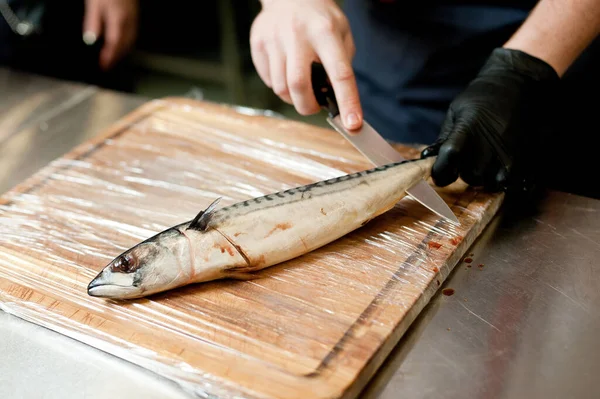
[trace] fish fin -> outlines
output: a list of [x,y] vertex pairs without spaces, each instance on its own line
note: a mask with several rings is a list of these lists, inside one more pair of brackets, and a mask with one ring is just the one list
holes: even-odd
[[255,279],[259,277],[259,275],[255,273],[238,271],[236,272],[227,272],[226,275],[227,278],[246,281]]
[[215,200],[204,210],[200,211],[197,215],[192,221],[186,230],[192,229],[202,231],[206,230],[214,212],[214,210],[218,202],[220,201],[221,197],[220,197]]

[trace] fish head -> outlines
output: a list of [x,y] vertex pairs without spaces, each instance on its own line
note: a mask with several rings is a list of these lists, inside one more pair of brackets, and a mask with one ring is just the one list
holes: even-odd
[[112,261],[90,282],[87,289],[89,296],[118,299],[130,299],[149,295],[185,284],[189,281],[189,275],[184,271],[189,270],[189,242],[181,231],[177,229],[170,229],[127,250]]

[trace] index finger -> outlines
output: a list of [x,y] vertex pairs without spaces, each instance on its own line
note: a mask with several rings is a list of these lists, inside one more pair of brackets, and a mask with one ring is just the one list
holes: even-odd
[[97,2],[89,1],[89,0],[85,2],[85,6],[83,26],[83,40],[85,44],[89,45],[93,45],[102,33],[102,26],[101,15],[99,7]]
[[350,130],[361,128],[363,116],[355,77],[349,56],[346,52],[344,45],[339,37],[333,35],[328,37],[320,37],[315,44],[315,49],[328,75],[334,90],[343,123],[346,128]]

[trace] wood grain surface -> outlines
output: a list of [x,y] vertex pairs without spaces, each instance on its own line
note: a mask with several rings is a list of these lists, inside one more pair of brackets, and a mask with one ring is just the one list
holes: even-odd
[[[0,202],[0,308],[98,348],[177,381],[190,392],[220,397],[279,398],[355,398],[382,362],[497,210],[503,196],[477,192],[460,182],[439,191],[461,221],[461,227],[450,226],[409,197],[402,200],[395,208],[349,235],[307,255],[262,271],[256,279],[248,281],[224,280],[190,286],[138,300],[121,302],[88,297],[86,285],[113,257],[142,240],[170,226],[189,220],[220,195],[223,206],[249,198],[372,167],[361,155],[335,131],[296,122],[239,113],[234,109],[208,103],[173,98],[147,103],[90,142],[86,142],[1,197]],[[418,157],[417,149],[397,146],[406,157]]]

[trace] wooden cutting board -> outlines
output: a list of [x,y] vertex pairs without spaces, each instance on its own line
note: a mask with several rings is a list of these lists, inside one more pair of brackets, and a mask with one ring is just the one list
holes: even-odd
[[[221,281],[194,285],[126,303],[89,297],[86,292],[87,283],[116,255],[157,232],[189,219],[220,195],[222,206],[257,196],[368,168],[370,164],[336,132],[296,122],[243,114],[224,106],[181,99],[167,99],[146,104],[91,141],[81,145],[0,198],[0,307],[4,310],[135,363],[174,380],[193,393],[220,397],[283,398],[351,398],[357,395],[497,210],[503,196],[482,193],[458,183],[439,191],[463,224],[453,228],[410,198],[405,198],[392,210],[342,239],[300,258],[265,270],[252,281]],[[397,146],[406,157],[417,157],[418,150]]]

